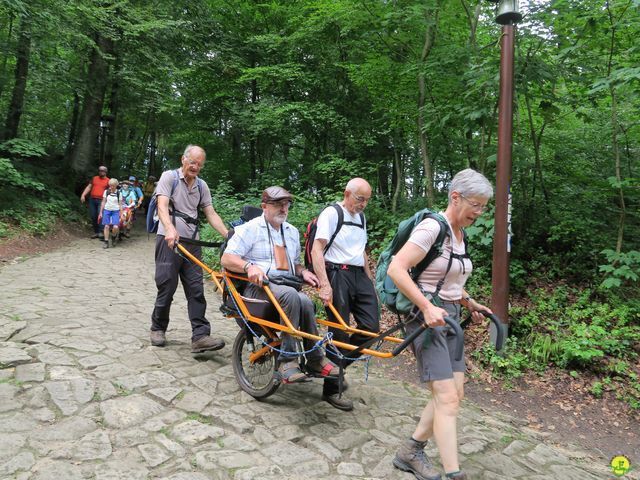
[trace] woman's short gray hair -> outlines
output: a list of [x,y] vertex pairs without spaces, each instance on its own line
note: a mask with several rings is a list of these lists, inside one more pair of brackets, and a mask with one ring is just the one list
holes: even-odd
[[450,202],[453,193],[455,191],[467,197],[477,197],[489,199],[493,197],[493,187],[487,178],[482,174],[470,168],[468,168],[457,173],[450,184],[448,196]]

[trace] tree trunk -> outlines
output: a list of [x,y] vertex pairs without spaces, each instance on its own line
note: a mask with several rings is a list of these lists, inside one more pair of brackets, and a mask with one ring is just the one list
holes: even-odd
[[391,209],[394,214],[397,210],[397,206],[399,199],[402,194],[404,181],[403,167],[402,162],[402,155],[394,144],[394,185],[392,201]]
[[15,73],[15,81],[10,103],[5,124],[5,128],[1,138],[6,140],[18,137],[18,130],[22,113],[27,82],[31,44],[30,21],[25,14],[21,18],[19,35],[17,49]]
[[70,165],[70,160],[73,147],[76,141],[76,137],[78,124],[78,120],[80,111],[80,97],[77,91],[75,90],[73,100],[73,106],[72,115],[71,119],[67,146],[65,152],[65,161],[66,165]]
[[115,65],[112,77],[111,86],[111,93],[109,101],[110,122],[107,123],[108,127],[106,131],[105,146],[105,152],[104,161],[110,172],[113,164],[116,141],[116,135],[119,106],[119,74],[122,62],[120,56],[116,56]]
[[432,207],[435,200],[433,185],[433,174],[431,161],[428,148],[428,139],[424,123],[424,117],[426,93],[425,77],[424,73],[425,63],[430,53],[434,43],[438,19],[439,7],[435,13],[435,17],[433,23],[429,22],[425,34],[425,40],[420,59],[420,72],[418,76],[419,95],[418,104],[418,131],[419,135],[421,156],[424,170],[424,181],[426,190],[427,206]]
[[100,123],[109,70],[109,64],[104,56],[111,52],[112,41],[98,34],[96,40],[96,47],[92,50],[89,63],[87,78],[87,84],[80,117],[78,137],[71,156],[71,169],[77,173],[84,175],[94,169],[100,159],[96,159],[96,144],[99,133]]
[[9,55],[9,51],[8,53],[11,38],[13,31],[13,16],[10,12],[8,20],[9,22],[5,44],[6,46],[3,52],[2,66],[0,68],[0,99],[3,93],[6,82],[6,68]]

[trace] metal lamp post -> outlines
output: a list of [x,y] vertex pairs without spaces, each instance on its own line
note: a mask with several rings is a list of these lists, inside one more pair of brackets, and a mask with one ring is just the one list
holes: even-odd
[[[498,118],[498,145],[496,175],[496,193],[495,226],[493,249],[492,284],[492,309],[502,320],[508,324],[509,270],[510,238],[510,189],[512,166],[513,93],[515,34],[515,26],[522,18],[519,9],[518,0],[499,0],[495,22],[502,25],[500,73],[500,86]],[[492,322],[490,329],[490,338],[494,346],[496,341],[496,330]],[[505,324],[505,338],[509,326]]]

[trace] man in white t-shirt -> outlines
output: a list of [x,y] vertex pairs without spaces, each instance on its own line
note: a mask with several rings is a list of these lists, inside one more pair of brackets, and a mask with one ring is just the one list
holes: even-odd
[[[365,248],[367,243],[366,220],[363,212],[372,194],[371,187],[367,181],[361,178],[355,178],[349,181],[345,189],[343,201],[333,206],[327,207],[318,218],[315,239],[312,249],[313,268],[320,282],[320,298],[326,304],[331,301],[345,322],[349,322],[350,314],[354,317],[357,329],[373,332],[379,332],[379,307],[372,273],[368,264],[368,258]],[[353,409],[353,401],[340,395],[338,381],[328,377],[324,382],[323,399],[336,408],[347,411]],[[356,333],[349,335],[340,329],[332,329],[335,340],[360,345],[371,337]],[[335,364],[341,360],[329,352],[328,356]],[[336,321],[332,312],[327,308],[327,314],[332,321]],[[345,369],[350,362],[344,362]]]

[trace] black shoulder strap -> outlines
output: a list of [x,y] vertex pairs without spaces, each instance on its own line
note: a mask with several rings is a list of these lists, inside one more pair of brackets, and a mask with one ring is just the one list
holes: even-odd
[[[428,214],[424,217],[423,221],[428,218],[436,220],[440,228],[440,230],[433,245],[422,261],[417,264],[411,271],[411,277],[415,282],[421,274],[436,258],[442,254],[444,241],[447,235],[449,235],[449,227],[439,214],[435,214]],[[449,264],[447,271],[448,272],[450,266]]]
[[323,251],[325,255],[334,241],[344,222],[344,214],[341,207],[336,203],[329,205],[336,210],[338,216],[338,220],[337,224],[336,229],[327,243]]

